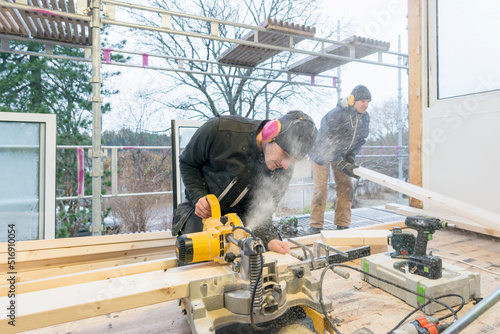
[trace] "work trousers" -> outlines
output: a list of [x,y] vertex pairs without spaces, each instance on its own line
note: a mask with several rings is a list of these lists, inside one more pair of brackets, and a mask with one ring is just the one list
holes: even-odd
[[332,164],[328,164],[321,166],[312,161],[311,160],[312,167],[314,187],[311,205],[310,227],[323,228],[324,224],[324,215],[326,206],[328,187],[328,177],[330,165],[332,167],[335,184],[335,188],[337,195],[334,218],[334,224],[338,226],[349,226],[351,222],[351,209],[353,198],[353,186],[352,179]]

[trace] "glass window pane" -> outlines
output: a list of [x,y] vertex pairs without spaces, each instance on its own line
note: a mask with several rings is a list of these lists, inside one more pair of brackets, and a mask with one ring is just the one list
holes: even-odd
[[16,224],[16,241],[39,239],[39,209],[40,155],[40,123],[0,122],[0,123],[0,242],[5,242],[7,238],[7,224]]
[[500,31],[500,0],[479,0],[475,1],[463,0],[437,0],[437,27],[438,95],[438,99],[490,91],[500,89],[500,67],[498,63],[500,52],[500,39],[498,35]]

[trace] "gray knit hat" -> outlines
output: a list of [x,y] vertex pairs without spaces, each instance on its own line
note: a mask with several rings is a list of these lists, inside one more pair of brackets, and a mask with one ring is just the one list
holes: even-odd
[[290,111],[286,114],[278,119],[281,124],[281,129],[279,134],[275,137],[275,141],[284,151],[297,160],[301,160],[304,156],[308,154],[315,140],[317,133],[317,129],[311,117],[299,110],[293,110],[295,111]]
[[354,101],[364,100],[367,99],[371,101],[372,97],[370,92],[367,87],[362,85],[358,85],[352,90],[351,95],[355,96],[354,97]]

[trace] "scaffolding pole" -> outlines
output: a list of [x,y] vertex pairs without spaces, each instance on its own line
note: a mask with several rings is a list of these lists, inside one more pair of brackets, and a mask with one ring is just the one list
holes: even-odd
[[92,85],[92,95],[93,125],[92,152],[92,236],[101,235],[101,178],[102,172],[101,159],[102,155],[101,142],[101,98],[100,94],[101,84],[101,77],[100,73],[101,65],[101,49],[100,45],[101,23],[100,11],[101,5],[101,0],[92,0],[91,7],[92,18],[91,21],[92,43],[92,63],[93,65],[91,81]]

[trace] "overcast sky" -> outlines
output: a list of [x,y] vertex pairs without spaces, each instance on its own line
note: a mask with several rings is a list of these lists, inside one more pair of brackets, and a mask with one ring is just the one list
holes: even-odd
[[[391,42],[390,51],[398,51],[398,36],[401,35],[402,52],[407,54],[407,5],[407,0],[352,0],[348,1],[332,0],[323,0],[322,5],[329,16],[334,20],[339,17],[353,18],[356,29],[355,35]],[[342,78],[343,96],[348,95],[351,89],[358,84],[364,84],[371,90],[374,102],[397,96],[398,74],[398,69],[353,62],[343,67]],[[403,95],[407,97],[407,73],[403,69],[402,76]],[[377,60],[376,55],[366,59]],[[387,57],[386,60],[393,60],[393,57]]]

